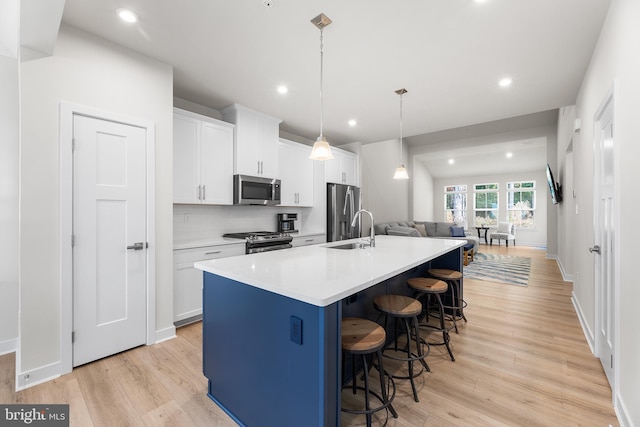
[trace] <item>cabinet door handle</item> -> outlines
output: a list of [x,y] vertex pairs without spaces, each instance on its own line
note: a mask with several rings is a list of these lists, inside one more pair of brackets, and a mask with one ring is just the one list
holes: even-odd
[[222,252],[221,250],[217,250],[217,251],[206,252],[205,255],[211,255],[223,253]]
[[206,185],[202,185],[202,200],[206,200]]
[[313,239],[305,239],[305,243],[309,242],[313,242],[315,240]]
[[201,187],[199,184],[197,187],[197,199],[200,200],[201,200]]
[[142,242],[137,242],[132,245],[128,246],[127,245],[127,250],[131,250],[132,249],[136,251],[145,249],[144,248],[144,243]]

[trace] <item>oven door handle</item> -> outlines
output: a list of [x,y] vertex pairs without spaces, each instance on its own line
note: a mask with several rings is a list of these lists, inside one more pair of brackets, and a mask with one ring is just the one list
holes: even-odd
[[249,248],[248,251],[249,254],[254,253],[258,253],[276,250],[291,248],[294,247],[289,243],[285,244],[284,244],[265,246]]

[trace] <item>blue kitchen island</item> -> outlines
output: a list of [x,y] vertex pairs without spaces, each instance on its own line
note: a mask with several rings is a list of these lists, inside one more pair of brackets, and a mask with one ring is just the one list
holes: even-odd
[[352,249],[336,249],[351,240],[199,262],[194,265],[204,271],[203,302],[203,371],[208,380],[208,396],[240,425],[253,427],[284,426],[340,426],[341,360],[340,328],[342,316],[376,317],[371,301],[377,294],[392,293],[409,294],[405,279],[425,274],[428,268],[462,269],[462,247],[466,241],[377,235],[376,246]]

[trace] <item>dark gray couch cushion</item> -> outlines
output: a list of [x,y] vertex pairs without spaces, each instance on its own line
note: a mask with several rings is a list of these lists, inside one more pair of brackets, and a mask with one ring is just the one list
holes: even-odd
[[450,228],[451,226],[455,226],[455,223],[443,222],[436,222],[436,231],[434,235],[434,237],[449,237],[451,236],[451,232]]
[[412,227],[400,226],[395,226],[393,227],[389,227],[387,230],[387,234],[390,235],[400,236],[417,237],[421,237],[419,231]]

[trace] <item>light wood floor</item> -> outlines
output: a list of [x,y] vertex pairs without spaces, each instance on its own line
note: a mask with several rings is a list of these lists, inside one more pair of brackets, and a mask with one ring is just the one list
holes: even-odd
[[[528,287],[465,279],[465,291],[467,324],[460,323],[460,335],[452,334],[452,348],[457,361],[451,363],[443,347],[433,347],[427,360],[433,372],[424,374],[417,380],[420,402],[414,403],[408,382],[397,380],[398,389],[394,405],[401,417],[389,420],[389,426],[606,426],[618,424],[611,403],[611,392],[599,361],[591,354],[570,300],[571,284],[563,282],[555,261],[545,259],[545,250],[517,247],[490,247],[482,245],[480,251],[532,257],[532,271]],[[70,403],[71,426],[232,426],[236,425],[206,396],[206,380],[202,374],[201,349],[201,323],[179,328],[177,338],[157,345],[137,348],[78,368],[61,378],[14,393],[15,358],[13,354],[0,356],[0,403]],[[364,418],[343,416],[343,424],[348,426],[365,425]],[[385,420],[381,413],[376,426]]]

